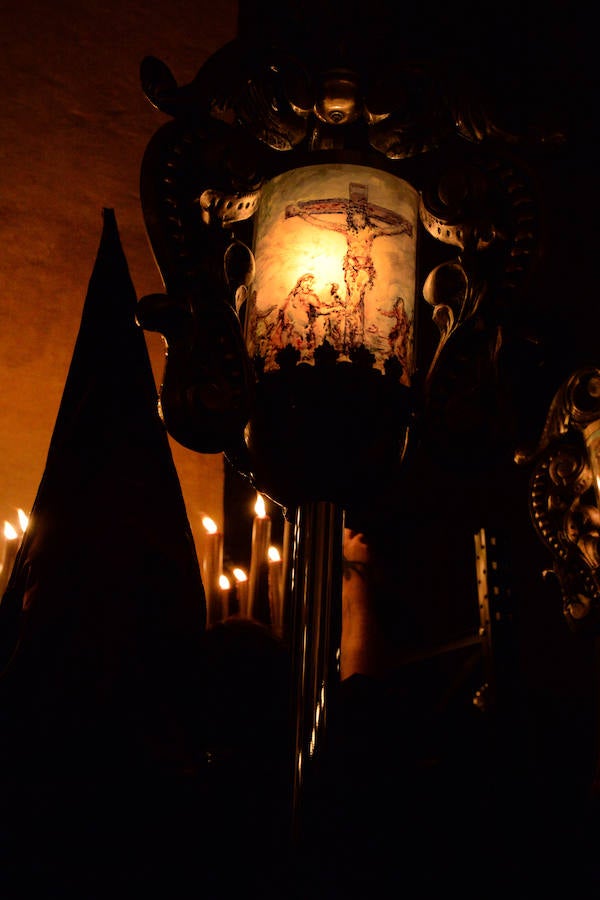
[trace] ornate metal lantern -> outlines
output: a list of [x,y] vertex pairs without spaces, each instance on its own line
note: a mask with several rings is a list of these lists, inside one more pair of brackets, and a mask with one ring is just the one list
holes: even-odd
[[[152,104],[171,118],[149,142],[141,170],[141,199],[149,236],[167,292],[140,299],[137,314],[142,327],[163,333],[168,349],[160,401],[164,423],[175,440],[200,453],[223,452],[259,491],[279,503],[296,526],[293,532],[293,643],[296,678],[296,789],[302,784],[304,764],[316,753],[339,671],[341,539],[345,510],[383,492],[424,425],[447,448],[458,431],[482,426],[482,412],[474,398],[482,382],[493,385],[497,358],[506,333],[514,329],[516,300],[523,287],[537,239],[537,215],[527,174],[511,151],[517,142],[562,137],[518,132],[504,108],[435,61],[388,57],[374,78],[369,68],[374,62],[363,41],[349,41],[337,18],[312,32],[252,27],[208,60],[191,83],[180,88],[167,65],[151,56],[141,66],[142,87]],[[432,312],[429,323],[418,313],[423,297]],[[426,328],[432,321],[439,329],[437,348]]]
[[[387,471],[401,452],[409,419],[400,411],[408,408],[406,397],[413,368],[414,322],[418,196],[409,184],[379,169],[336,163],[297,167],[272,179],[263,190],[257,216],[254,246],[256,271],[245,318],[247,348],[256,368],[259,396],[255,415],[250,418],[246,436],[252,474],[276,500],[291,508],[311,499],[347,504],[378,472],[376,454],[389,436]],[[389,428],[389,415],[398,426]]]

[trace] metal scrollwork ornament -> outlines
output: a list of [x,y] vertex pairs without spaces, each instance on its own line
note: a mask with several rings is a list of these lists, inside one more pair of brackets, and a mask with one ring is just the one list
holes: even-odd
[[584,367],[571,375],[561,387],[553,399],[538,446],[530,451],[519,451],[515,459],[520,465],[531,464],[533,468],[530,484],[530,508],[532,520],[539,536],[554,558],[553,573],[560,583],[564,614],[571,627],[578,630],[584,628],[596,631],[600,623],[600,556],[599,459],[598,452],[600,441],[600,368]]

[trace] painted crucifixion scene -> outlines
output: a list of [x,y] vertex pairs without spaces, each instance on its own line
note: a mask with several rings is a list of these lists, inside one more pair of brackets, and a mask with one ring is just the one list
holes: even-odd
[[[387,359],[393,358],[400,364],[401,380],[409,385],[412,362],[415,284],[416,193],[409,184],[378,170],[338,165],[299,168],[275,179],[266,188],[259,211],[255,240],[256,276],[246,327],[247,344],[253,356],[262,359],[265,372],[279,368],[278,355],[288,347],[296,352],[297,363],[314,363],[316,349],[326,345],[336,352],[338,361],[351,361],[355,352],[363,348],[371,354],[374,367],[384,371]],[[275,221],[279,226],[277,243],[271,236]]]

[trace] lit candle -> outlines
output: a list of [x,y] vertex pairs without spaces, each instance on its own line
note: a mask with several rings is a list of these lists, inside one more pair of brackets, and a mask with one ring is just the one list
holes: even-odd
[[283,634],[283,595],[282,584],[283,564],[281,555],[277,547],[271,545],[268,549],[268,558],[269,562],[268,577],[268,587],[269,603],[271,627],[275,634],[281,637]]
[[270,543],[271,529],[271,519],[266,513],[264,500],[261,495],[257,494],[252,534],[250,569],[248,591],[248,605],[250,617],[265,624],[269,624],[268,575],[268,562],[267,551]]
[[221,619],[226,619],[230,614],[230,597],[231,583],[228,577],[222,573],[219,577],[219,582],[221,606],[220,615],[221,613]]
[[235,612],[245,618],[249,618],[250,612],[248,605],[248,576],[244,569],[236,566],[232,571],[235,581]]
[[213,519],[206,515],[202,519],[202,523],[205,530],[204,551],[201,560],[201,575],[206,597],[207,613],[207,625],[211,625],[220,618],[221,610],[221,590],[219,584],[219,578],[222,573],[223,561],[223,537]]
[[5,540],[2,564],[0,571],[0,603],[7,586],[20,543],[16,529],[12,526],[10,522],[4,521],[4,536]]
[[28,526],[29,518],[20,507],[17,511],[19,521],[22,534],[24,534]]

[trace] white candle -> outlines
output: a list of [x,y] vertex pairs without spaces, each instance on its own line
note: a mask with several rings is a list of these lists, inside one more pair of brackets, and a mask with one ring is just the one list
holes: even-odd
[[268,562],[267,553],[271,535],[271,519],[266,513],[264,500],[261,495],[257,494],[252,534],[251,555],[248,594],[248,605],[250,617],[267,625],[269,621],[268,578]]
[[230,599],[231,583],[228,577],[222,573],[219,577],[220,601],[220,618],[223,620],[227,618],[230,614]]
[[222,573],[223,561],[223,537],[213,519],[206,515],[201,519],[205,530],[204,551],[201,557],[201,575],[206,597],[207,613],[207,626],[219,620],[221,613],[221,590],[219,584],[219,578]]
[[244,569],[236,566],[232,571],[235,581],[235,587],[236,607],[235,612],[242,617],[247,618],[251,615],[248,604],[248,576]]
[[20,545],[19,536],[15,528],[7,521],[4,522],[4,546],[2,564],[0,571],[0,603],[6,589],[18,550]]
[[283,636],[283,592],[282,587],[283,563],[281,555],[277,547],[271,545],[268,549],[268,558],[269,562],[268,577],[268,582],[269,604],[271,627],[275,634],[279,636]]

